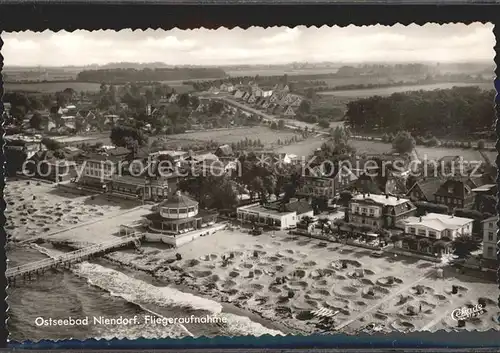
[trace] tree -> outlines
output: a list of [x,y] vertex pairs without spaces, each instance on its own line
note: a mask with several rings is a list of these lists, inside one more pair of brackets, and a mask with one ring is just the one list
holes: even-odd
[[420,251],[424,250],[424,249],[428,250],[431,248],[432,244],[432,242],[427,238],[422,238],[418,240],[418,247]]
[[256,192],[263,203],[265,198],[264,194],[265,190],[264,187],[264,183],[261,177],[255,177],[250,184],[251,197],[253,200],[253,196]]
[[440,254],[441,254],[446,247],[447,246],[447,242],[444,240],[437,240],[432,246],[434,252]]
[[440,142],[439,141],[436,137],[432,137],[431,139],[427,140],[425,144],[429,147],[432,147],[439,146]]
[[62,148],[62,144],[59,142],[50,138],[46,137],[44,137],[43,139],[42,137],[41,143],[46,146],[47,149],[51,151],[55,151],[60,149]]
[[342,205],[347,206],[349,202],[353,197],[352,192],[345,190],[343,191],[341,191],[339,195],[340,196],[340,200],[339,201]]
[[277,130],[278,128],[278,124],[277,126],[276,122],[273,121],[271,124],[270,128],[274,130]]
[[330,124],[330,122],[326,119],[320,119],[318,123],[319,127],[324,128],[329,128]]
[[417,208],[417,211],[418,215],[423,215],[427,212],[432,213],[440,213],[445,214],[449,212],[449,208],[445,205],[432,203],[423,201],[416,201],[414,203]]
[[409,153],[412,152],[416,145],[415,140],[408,131],[400,131],[396,136],[393,141],[392,143],[394,150],[401,154]]
[[123,147],[127,148],[132,151],[136,151],[139,147],[144,145],[147,143],[147,139],[142,132],[138,129],[132,127],[126,126],[117,126],[112,128],[110,138],[113,144],[118,147]]
[[485,147],[485,141],[481,139],[481,141],[480,139],[477,143],[477,149],[479,150],[483,150]]
[[279,130],[283,130],[285,128],[285,124],[284,120],[280,119],[278,122],[277,127]]
[[184,93],[180,95],[177,104],[182,108],[186,108],[188,107],[190,103],[190,99],[189,94],[185,93]]
[[43,119],[40,113],[36,111],[30,119],[29,123],[31,128],[33,128],[37,130],[41,130],[42,129],[42,125]]
[[372,227],[366,224],[362,224],[364,225],[361,225],[360,229],[363,234],[363,237],[366,242],[367,239],[367,233],[372,230]]
[[331,132],[331,136],[336,146],[337,145],[348,145],[348,142],[351,136],[350,130],[347,128],[342,126],[338,126],[332,131]]
[[370,131],[377,129],[388,133],[400,130],[410,131],[417,136],[424,136],[431,130],[436,137],[444,137],[451,134],[469,137],[472,132],[482,133],[490,130],[495,118],[495,111],[490,102],[494,100],[495,90],[483,90],[478,87],[455,87],[451,89],[427,91],[415,91],[403,93],[396,93],[386,97],[376,96],[358,99],[348,103],[345,118],[346,124],[355,130]]
[[328,209],[328,201],[327,197],[323,196],[318,196],[320,197],[313,197],[311,201],[311,205],[313,209],[314,213],[314,214],[318,214]]
[[154,103],[155,98],[152,90],[148,88],[145,92],[145,96],[147,104],[151,104]]
[[313,223],[313,218],[309,216],[305,216],[301,218],[300,224],[302,224],[304,228],[308,230],[310,225]]
[[107,93],[107,87],[105,83],[103,81],[100,85],[100,95],[103,96]]
[[302,114],[310,114],[311,110],[311,102],[308,100],[302,100],[299,106],[298,111]]
[[471,253],[475,251],[480,249],[481,244],[473,239],[470,235],[461,235],[454,239],[452,243],[453,250],[455,255],[462,259],[466,259],[471,256]]
[[343,227],[344,226],[346,222],[344,220],[340,219],[336,219],[334,222],[334,224],[337,228],[338,234],[342,233],[341,232],[341,227]]
[[409,248],[413,249],[416,247],[417,241],[416,237],[414,235],[410,234],[406,234],[401,240],[404,242],[402,243],[406,243]]
[[319,225],[321,230],[321,234],[324,234],[326,226],[327,226],[329,222],[328,218],[320,218],[318,219],[318,223]]
[[390,240],[393,244],[393,247],[395,247],[397,242],[401,240],[401,238],[399,234],[394,234],[390,236]]
[[194,108],[198,107],[198,106],[200,103],[200,101],[198,97],[193,95],[189,97],[190,101],[190,105]]

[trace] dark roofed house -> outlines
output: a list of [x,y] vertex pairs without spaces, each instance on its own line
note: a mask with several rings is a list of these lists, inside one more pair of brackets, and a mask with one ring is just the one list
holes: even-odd
[[457,208],[467,208],[473,205],[474,201],[474,195],[472,191],[472,186],[469,178],[465,179],[456,179],[452,178],[445,181],[438,189],[435,194],[435,202],[439,204],[443,204],[448,206],[450,210]]
[[411,186],[409,192],[408,190],[407,196],[413,201],[420,201],[435,202],[435,197],[434,195],[440,187],[443,181],[442,179],[436,178],[427,178],[429,179],[424,179],[420,181],[415,182],[414,186]]
[[354,181],[352,188],[360,192],[364,193],[383,194],[384,192],[379,185],[377,181],[375,176],[370,175],[366,173],[362,172],[357,178],[358,179]]
[[109,156],[116,157],[116,158],[123,157],[124,158],[130,154],[130,150],[124,147],[116,147],[112,149],[108,149],[107,153]]

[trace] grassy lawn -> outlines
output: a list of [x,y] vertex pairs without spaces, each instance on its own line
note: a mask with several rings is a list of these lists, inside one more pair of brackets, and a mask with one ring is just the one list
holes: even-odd
[[260,139],[263,144],[267,147],[277,143],[278,139],[284,140],[292,137],[296,135],[293,131],[281,131],[271,130],[269,127],[257,126],[255,127],[249,127],[213,130],[208,130],[184,133],[185,134],[169,135],[166,140],[182,140],[215,141],[221,144],[226,144],[235,143],[246,138],[253,139]]

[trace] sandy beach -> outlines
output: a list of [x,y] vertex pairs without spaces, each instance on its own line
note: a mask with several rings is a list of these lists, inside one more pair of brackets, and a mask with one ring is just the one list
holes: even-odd
[[[443,278],[437,278],[435,264],[412,258],[386,256],[374,258],[369,250],[336,243],[326,243],[300,236],[291,236],[284,232],[266,233],[255,237],[240,229],[226,229],[175,249],[156,243],[143,243],[141,252],[130,249],[109,254],[105,257],[131,269],[146,271],[161,281],[180,290],[203,296],[259,316],[269,322],[279,322],[284,331],[291,333],[307,333],[340,331],[353,334],[372,324],[382,331],[397,331],[457,329],[457,322],[450,317],[454,309],[485,303],[487,313],[466,322],[464,329],[486,330],[492,328],[498,329],[498,310],[495,304],[497,289],[495,283],[459,274],[451,269],[445,269]],[[69,242],[78,247],[114,239],[121,224],[129,224],[140,219],[142,215],[151,212],[150,206],[121,206],[121,200],[113,204],[99,196],[85,196],[63,193],[50,184],[31,182],[29,191],[24,187],[26,181],[11,182],[6,190],[8,234],[18,240],[47,235],[46,239],[52,242]],[[317,318],[310,312],[322,308],[331,309],[336,315],[329,319]],[[174,262],[176,252],[182,254],[182,260]],[[458,293],[452,294],[452,285],[458,286]]]
[[[422,260],[400,257],[389,257],[373,258],[369,250],[290,235],[281,232],[252,236],[240,230],[222,230],[208,237],[203,237],[178,249],[169,249],[161,245],[144,243],[142,253],[132,250],[125,250],[106,255],[107,258],[135,269],[145,271],[181,290],[201,295],[253,313],[271,322],[278,322],[289,333],[310,333],[339,331],[354,334],[372,323],[381,331],[399,331],[457,329],[457,322],[450,317],[454,309],[476,304],[481,301],[487,304],[486,313],[473,320],[467,321],[464,329],[486,330],[499,327],[497,320],[499,312],[494,303],[497,292],[496,284],[461,275],[451,270],[445,270],[444,278],[437,278],[435,264]],[[323,320],[312,315],[311,310],[326,308],[338,313],[331,319]],[[60,234],[56,237],[61,240],[70,240],[69,235]],[[173,262],[176,253],[182,254],[182,260]],[[458,285],[458,293],[452,294],[452,285]],[[83,233],[75,239],[82,239]]]
[[54,234],[69,227],[81,225],[81,224],[118,215],[138,205],[134,202],[123,200],[107,200],[105,196],[99,195],[93,195],[85,192],[77,193],[68,192],[58,188],[55,184],[35,181],[19,180],[8,181],[4,196],[6,204],[5,214],[7,235],[16,241],[21,241],[36,237],[42,237]]

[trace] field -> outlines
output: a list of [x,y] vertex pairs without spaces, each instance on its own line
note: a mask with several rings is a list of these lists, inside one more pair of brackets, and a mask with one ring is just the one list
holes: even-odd
[[[443,157],[448,156],[459,156],[463,157],[464,161],[473,162],[482,162],[483,159],[478,151],[473,149],[447,148],[439,147],[431,147],[417,146],[417,151],[419,159],[424,160],[438,160]],[[326,141],[326,137],[317,137],[313,139],[310,139],[286,146],[282,146],[276,149],[277,152],[295,154],[301,156],[309,156]],[[379,154],[389,153],[392,148],[391,144],[375,141],[356,140],[352,139],[349,144],[355,147],[358,153]],[[496,152],[489,151],[485,151],[485,153],[493,163],[496,157]]]
[[180,140],[201,141],[214,141],[220,144],[225,144],[236,143],[246,138],[253,139],[260,139],[267,149],[277,143],[278,139],[284,140],[292,137],[296,135],[294,132],[288,131],[279,131],[271,130],[269,127],[258,126],[254,127],[247,127],[227,129],[222,129],[199,131],[184,133],[185,134],[169,135],[166,140]]
[[69,81],[67,82],[51,82],[29,83],[5,83],[4,85],[5,91],[9,92],[16,91],[27,91],[31,92],[52,93],[62,91],[67,88],[71,88],[78,92],[84,91],[85,92],[98,92],[100,88],[100,83],[93,83],[79,82]]
[[[60,91],[62,91],[67,88],[71,88],[78,92],[84,91],[85,92],[98,92],[100,89],[100,83],[77,82],[73,81],[69,81],[67,82],[48,82],[26,83],[5,83],[4,85],[6,92],[19,91],[49,93],[54,93]],[[192,85],[185,85],[178,81],[165,81],[164,83],[175,89],[177,93],[184,93],[192,91],[193,89]]]
[[[420,159],[437,160],[446,156],[461,156],[466,161],[472,162],[477,161],[483,162],[483,159],[478,151],[473,149],[450,148],[438,147],[431,147],[417,146],[416,150]],[[374,141],[351,140],[350,144],[357,149],[358,153],[378,153],[380,154],[389,152],[392,146],[390,144]],[[493,163],[496,157],[496,152],[485,151],[485,153]]]
[[242,70],[224,70],[228,75],[233,77],[250,76],[281,76],[285,74],[290,76],[299,75],[308,75],[331,74],[336,73],[338,69],[337,67],[333,67],[329,68],[320,68],[302,69],[280,68],[274,68],[270,69],[262,68],[250,68]]
[[494,89],[493,84],[460,83],[437,83],[439,84],[417,85],[412,85],[389,87],[368,89],[348,90],[344,90],[320,92],[318,94],[320,95],[342,97],[343,98],[362,98],[377,95],[381,96],[390,95],[394,93],[410,91],[425,90],[449,89],[455,86],[478,86],[484,89]]

